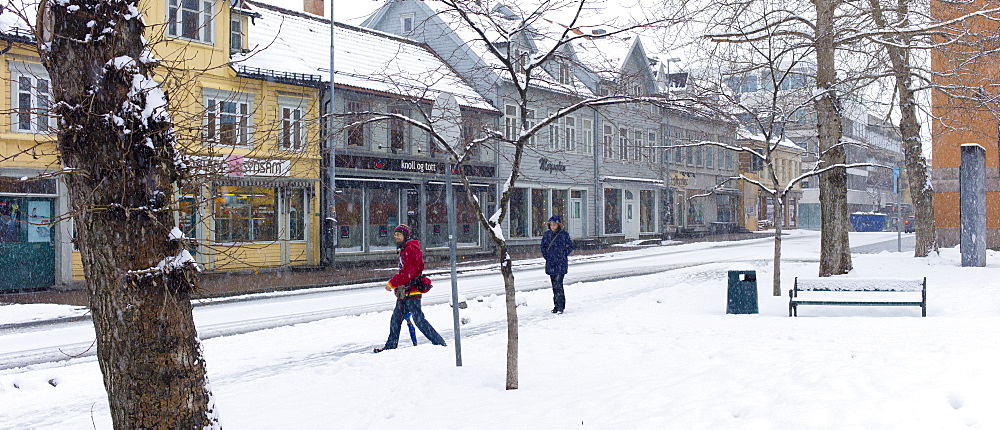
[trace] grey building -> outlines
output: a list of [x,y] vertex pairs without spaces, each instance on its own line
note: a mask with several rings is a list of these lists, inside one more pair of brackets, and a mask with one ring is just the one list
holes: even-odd
[[[510,204],[509,239],[512,244],[534,244],[544,231],[544,221],[551,215],[562,215],[572,236],[609,243],[661,236],[674,230],[674,193],[667,188],[670,167],[665,161],[665,133],[675,133],[681,140],[703,136],[694,131],[715,127],[717,123],[683,124],[693,116],[680,115],[674,126],[666,127],[670,114],[651,104],[630,103],[593,109],[581,108],[551,123],[533,138],[526,150]],[[608,95],[627,95],[640,98],[661,92],[651,58],[637,35],[606,37],[599,29],[586,34],[577,29],[567,30],[577,39],[560,47],[533,76],[533,85],[528,87],[528,106],[520,106],[516,84],[491,53],[482,38],[462,23],[443,3],[433,1],[396,0],[387,2],[361,25],[410,38],[425,44],[503,113],[497,127],[509,137],[517,137],[521,108],[525,108],[530,128],[576,102]],[[520,73],[537,54],[547,52],[567,28],[544,18],[531,21],[529,25],[506,40],[500,32],[488,32],[492,47],[520,60],[514,62]],[[499,7],[484,12],[494,23],[521,23],[523,18],[510,8]],[[501,146],[498,150],[498,191],[512,167],[508,160],[513,148]],[[705,168],[717,173],[714,153],[710,169],[704,162],[676,167],[714,185],[718,175],[703,179]],[[710,217],[692,216],[692,224],[717,219],[718,210],[713,201]],[[687,188],[683,188],[681,212],[689,212]],[[727,139],[724,131],[710,131],[703,135]]]

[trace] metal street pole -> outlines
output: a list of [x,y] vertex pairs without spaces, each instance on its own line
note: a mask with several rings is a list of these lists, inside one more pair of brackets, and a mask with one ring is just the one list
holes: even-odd
[[[448,231],[449,251],[451,274],[451,284],[455,350],[456,356],[456,366],[462,367],[459,305],[458,294],[456,244],[457,236],[457,222],[456,205],[452,178],[454,167],[450,153],[445,164],[445,179]],[[461,139],[461,112],[455,97],[448,93],[441,93],[434,102],[431,115],[433,127],[439,134],[449,148],[455,148],[455,144]]]
[[457,222],[456,205],[452,179],[454,165],[452,164],[449,155],[449,161],[446,166],[446,203],[448,207],[447,217],[448,225],[449,252],[451,276],[452,306],[453,312],[453,324],[455,336],[456,366],[462,367],[461,348],[460,323],[458,297],[456,244],[457,228]]
[[336,209],[336,155],[334,131],[335,130],[334,113],[336,108],[335,87],[334,79],[335,69],[335,8],[331,1],[330,10],[330,53],[329,76],[329,107],[327,113],[327,138],[328,166],[327,172],[328,180],[326,216],[323,223],[325,227],[325,238],[321,239],[328,249],[326,264],[331,267],[335,266],[336,249],[338,244],[339,236],[337,227],[338,223]]
[[901,217],[902,215],[900,204],[901,197],[900,194],[900,187],[899,185],[901,172],[899,167],[895,167],[893,170],[893,181],[896,200],[895,210],[897,222],[897,252],[902,252],[901,239],[901,232],[903,221]]

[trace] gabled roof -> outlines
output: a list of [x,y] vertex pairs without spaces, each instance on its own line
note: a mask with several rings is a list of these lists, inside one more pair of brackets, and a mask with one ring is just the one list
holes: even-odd
[[[429,0],[411,1],[419,8],[425,8],[427,14],[433,22],[443,24],[451,32],[446,32],[458,49],[454,51],[460,55],[474,55],[482,70],[491,70],[494,80],[510,81],[511,77],[500,60],[490,52],[491,45],[502,51],[511,46],[519,47],[526,53],[537,55],[548,52],[553,42],[544,26],[527,25],[517,11],[501,5],[488,9],[474,2],[469,2],[466,16],[484,33],[481,35],[473,29],[455,9],[440,1]],[[589,96],[594,95],[587,86],[575,79],[569,84],[561,84],[544,70],[538,69],[533,77],[533,85],[538,88],[559,92]],[[376,27],[386,19],[394,6],[406,0],[387,1],[387,2],[361,25],[368,27]],[[532,24],[543,24],[544,20],[534,20]],[[452,53],[441,53],[442,57],[448,58]]]
[[[334,47],[336,71],[334,81],[337,85],[429,100],[433,100],[442,92],[452,93],[462,106],[496,111],[490,104],[427,47],[412,40],[368,29],[337,23]],[[291,73],[319,75],[324,82],[329,82],[330,52],[330,21],[314,15],[292,11],[261,3],[248,2],[261,17],[248,29],[248,45],[251,52],[245,55],[234,55],[235,65]]]

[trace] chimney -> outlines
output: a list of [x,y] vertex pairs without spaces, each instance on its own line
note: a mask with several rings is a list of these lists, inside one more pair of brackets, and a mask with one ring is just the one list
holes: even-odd
[[324,0],[304,0],[304,12],[312,14],[319,16],[324,16],[325,13]]

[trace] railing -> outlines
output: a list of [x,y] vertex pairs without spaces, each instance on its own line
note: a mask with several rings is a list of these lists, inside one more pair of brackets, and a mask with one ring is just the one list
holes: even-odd
[[323,85],[322,77],[318,75],[279,71],[254,67],[239,66],[238,73],[246,77],[256,78],[272,82],[285,83],[315,87],[319,87]]

